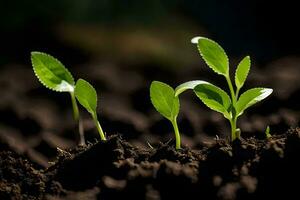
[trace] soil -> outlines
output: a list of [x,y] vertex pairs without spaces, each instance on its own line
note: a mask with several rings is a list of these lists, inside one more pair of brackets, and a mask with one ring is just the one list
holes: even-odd
[[226,140],[217,139],[198,150],[192,150],[186,147],[176,151],[171,144],[161,144],[154,148],[142,148],[134,147],[117,135],[112,136],[105,142],[101,141],[90,144],[86,147],[80,147],[66,151],[59,149],[59,155],[56,162],[46,169],[39,169],[25,157],[11,151],[7,145],[1,143],[0,164],[0,199],[47,199],[52,200],[57,199],[61,200],[72,199],[119,199],[123,198],[144,199],[180,199],[184,198],[195,199],[201,198],[208,199],[257,199],[268,198],[277,199],[284,198],[288,194],[295,197],[298,193],[298,181],[300,177],[300,165],[299,161],[300,153],[300,129],[290,129],[287,133],[263,140],[252,138],[237,140],[230,145]]

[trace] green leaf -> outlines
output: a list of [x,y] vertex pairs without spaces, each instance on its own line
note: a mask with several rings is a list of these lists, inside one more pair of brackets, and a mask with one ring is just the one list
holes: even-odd
[[249,56],[246,56],[239,64],[236,70],[235,77],[235,83],[237,88],[239,89],[243,86],[248,74],[250,69],[251,61]]
[[176,118],[179,112],[179,106],[180,108],[179,102],[179,98],[175,97],[175,93],[173,88],[166,84],[162,82],[157,81],[153,81],[151,84],[150,89],[150,95],[151,101],[156,110],[166,118],[172,121]]
[[195,93],[205,105],[211,109],[221,113],[227,118],[229,117],[229,115],[228,111],[231,105],[231,102],[230,98],[225,91],[224,91],[218,87],[211,84],[200,84],[195,87],[194,90]]
[[97,95],[96,91],[91,84],[86,81],[82,79],[80,79],[76,82],[75,91],[75,95],[80,104],[90,113],[93,115],[96,113],[97,103]]
[[192,43],[197,41],[198,51],[199,49],[200,54],[206,63],[212,70],[218,74],[226,76],[229,72],[229,61],[227,56],[223,48],[218,44],[212,40],[209,39],[204,37],[197,37],[192,39]]
[[180,96],[178,95],[189,89],[194,89],[197,85],[202,84],[208,84],[208,82],[200,80],[195,80],[193,81],[189,81],[181,84],[175,88],[175,96]]
[[272,89],[266,88],[253,88],[243,93],[238,100],[237,104],[236,105],[236,109],[238,116],[242,114],[247,108],[260,101],[261,101],[270,95],[273,91]]
[[31,60],[33,68],[34,71],[40,82],[46,87],[55,91],[62,92],[73,92],[75,83],[74,79],[69,71],[65,68],[63,64],[55,58],[47,54],[40,52],[31,52]]

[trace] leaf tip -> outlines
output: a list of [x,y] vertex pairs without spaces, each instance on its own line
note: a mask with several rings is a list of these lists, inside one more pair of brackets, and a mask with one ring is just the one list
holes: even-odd
[[41,55],[42,55],[51,57],[53,57],[48,54],[43,52],[37,51],[32,51],[30,52],[31,58],[32,58],[36,56]]
[[266,95],[266,97],[273,93],[273,89],[271,88],[266,88],[265,87],[264,92]]
[[203,37],[197,36],[193,38],[192,37],[191,42],[193,44],[198,44],[198,41]]
[[250,65],[251,65],[251,58],[248,54],[245,58],[246,58]]

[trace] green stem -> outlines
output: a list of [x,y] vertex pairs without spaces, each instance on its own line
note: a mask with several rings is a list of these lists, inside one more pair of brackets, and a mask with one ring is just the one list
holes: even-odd
[[236,94],[235,94],[232,82],[231,81],[230,76],[229,74],[225,76],[227,82],[229,87],[231,96],[233,111],[231,113],[232,115],[230,120],[231,130],[231,141],[233,141],[238,138],[239,138],[239,134],[238,136],[236,132],[237,126],[236,127],[237,118],[236,113],[234,109],[236,108],[237,96],[239,92],[239,89],[237,88]]
[[73,116],[75,121],[77,122],[79,119],[79,112],[75,96],[74,92],[70,92],[72,104],[73,112]]
[[84,135],[84,131],[82,121],[80,118],[78,106],[76,100],[74,93],[75,92],[70,92],[72,104],[73,112],[73,116],[75,121],[78,122],[79,141],[79,145],[84,146],[86,145]]
[[231,131],[231,141],[235,141],[233,140],[237,139],[238,135],[236,133],[236,118],[234,117],[231,121],[230,119]]
[[92,117],[93,115],[93,119],[96,127],[100,136],[101,140],[106,141],[106,138],[101,126],[98,120],[97,115],[98,114],[93,114]]
[[176,149],[176,150],[181,149],[181,142],[180,135],[178,127],[176,118],[175,118],[171,121],[174,131],[175,135],[176,147],[175,145]]
[[234,105],[235,107],[236,99],[232,83],[229,75],[228,75],[226,76],[225,76],[230,90],[232,102],[233,103],[233,107]]
[[236,96],[236,101],[238,101],[238,99],[240,88],[237,88],[235,98]]

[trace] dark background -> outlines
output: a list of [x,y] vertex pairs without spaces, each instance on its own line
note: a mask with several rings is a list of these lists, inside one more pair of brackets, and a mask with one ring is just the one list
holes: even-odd
[[[232,0],[225,1],[217,0],[154,0],[144,1],[132,0],[128,1],[110,0],[79,0],[75,1],[65,0],[47,0],[43,1],[33,0],[22,1],[13,0],[9,1],[1,1],[0,11],[1,15],[0,23],[1,27],[1,64],[12,62],[27,63],[28,53],[34,49],[42,49],[59,54],[69,54],[73,53],[64,51],[73,49],[74,53],[87,53],[80,49],[72,48],[75,44],[62,41],[58,32],[59,27],[71,24],[75,26],[88,25],[101,28],[116,29],[120,27],[134,27],[151,28],[156,30],[171,28],[196,34],[207,35],[222,44],[231,56],[240,56],[246,53],[252,55],[258,62],[265,63],[282,56],[299,54],[299,15],[296,2],[290,0],[284,1],[268,1],[248,0],[244,1]],[[169,35],[173,36],[171,29]],[[122,35],[113,34],[117,37]],[[135,32],[134,28],[130,32]]]

